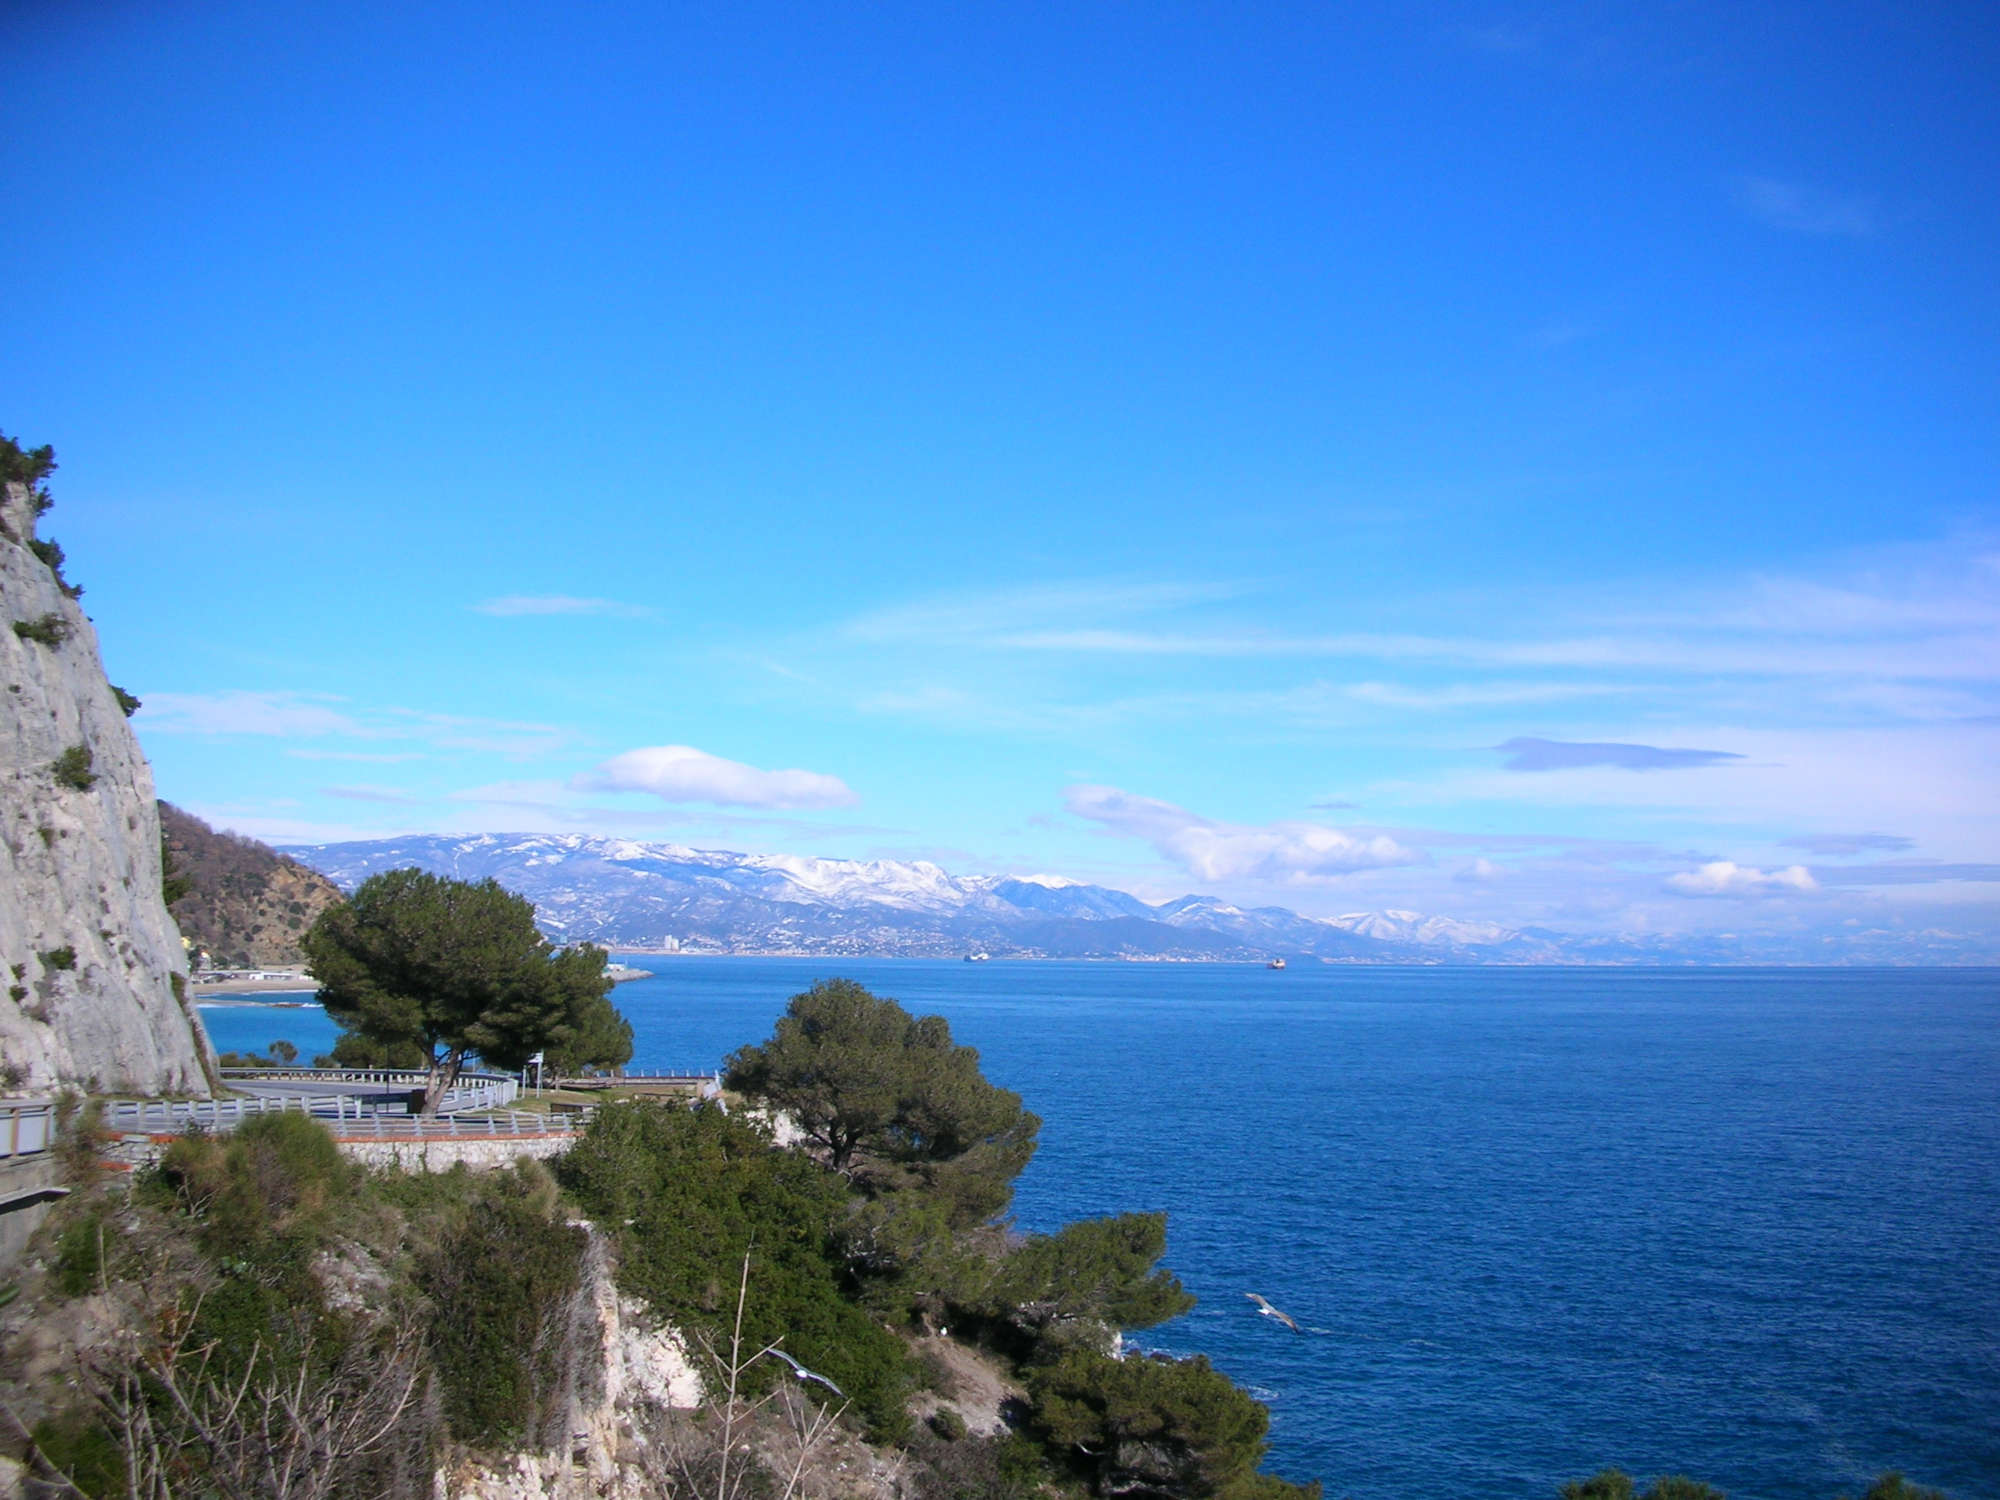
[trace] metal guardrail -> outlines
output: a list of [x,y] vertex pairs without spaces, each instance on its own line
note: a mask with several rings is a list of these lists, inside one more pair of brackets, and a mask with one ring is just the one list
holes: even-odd
[[[122,1133],[175,1134],[193,1126],[215,1131],[233,1129],[249,1117],[262,1114],[294,1112],[333,1122],[415,1118],[406,1114],[386,1114],[371,1100],[348,1094],[325,1095],[264,1095],[251,1098],[198,1101],[112,1101],[105,1106],[103,1124]],[[471,1089],[452,1089],[440,1103],[440,1115],[449,1118],[461,1112],[492,1111],[512,1102],[518,1090],[513,1080],[505,1080],[505,1087],[483,1084]]]
[[[301,1081],[373,1084],[388,1088],[407,1089],[424,1086],[429,1076],[423,1069],[393,1069],[281,1067],[228,1067],[218,1070],[223,1078],[234,1080]],[[464,1070],[458,1076],[458,1086],[491,1085],[497,1087],[512,1085],[519,1089],[516,1075],[501,1072]]]
[[717,1079],[724,1070],[715,1064],[701,1067],[640,1072],[627,1071],[616,1075],[549,1076],[544,1085],[549,1089],[598,1090],[630,1086],[667,1085],[700,1085]]
[[53,1145],[56,1129],[54,1101],[46,1099],[0,1101],[0,1159],[46,1152]]

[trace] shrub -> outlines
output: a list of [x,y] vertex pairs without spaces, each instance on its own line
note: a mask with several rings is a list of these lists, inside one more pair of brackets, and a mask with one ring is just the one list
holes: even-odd
[[941,1407],[928,1418],[928,1425],[938,1437],[948,1442],[956,1442],[966,1437],[968,1429],[962,1416],[953,1408]]
[[30,1436],[39,1455],[66,1475],[74,1487],[93,1500],[108,1500],[128,1494],[128,1476],[124,1456],[116,1437],[103,1423],[77,1412],[38,1421]]
[[58,1238],[52,1263],[57,1289],[66,1297],[79,1297],[96,1290],[104,1270],[106,1226],[100,1213],[91,1212],[67,1226]]
[[88,791],[98,779],[92,769],[94,755],[86,744],[78,744],[65,749],[51,765],[50,770],[55,780],[62,785],[78,791]]
[[533,1181],[518,1176],[500,1179],[467,1210],[460,1223],[420,1257],[415,1280],[430,1301],[429,1346],[441,1387],[445,1416],[456,1439],[488,1446],[538,1445],[564,1434],[543,1431],[560,1413],[554,1400],[563,1370],[570,1301],[580,1282],[585,1232],[562,1221],[547,1202],[535,1202]]
[[69,582],[64,575],[65,555],[61,545],[52,539],[30,539],[27,544],[29,550],[49,568],[62,592],[70,598],[79,598],[84,589]]
[[173,1142],[162,1158],[157,1179],[183,1209],[199,1222],[201,1239],[211,1252],[276,1273],[298,1269],[321,1240],[337,1208],[350,1196],[356,1174],[325,1127],[303,1115],[277,1113],[251,1116],[225,1139],[190,1133]]
[[38,485],[58,467],[52,445],[46,445],[33,449],[23,449],[17,441],[0,432],[0,483],[12,484],[17,483],[31,488]]
[[1025,1332],[1038,1333],[1056,1324],[1093,1321],[1121,1330],[1151,1327],[1187,1312],[1195,1301],[1171,1272],[1154,1268],[1165,1251],[1166,1214],[1131,1214],[1074,1222],[1055,1234],[1033,1236],[1009,1255],[994,1280],[991,1305],[979,1311],[1008,1320]]
[[1864,1496],[1862,1500],[1948,1500],[1944,1492],[1934,1488],[1910,1483],[1899,1473],[1891,1471],[1878,1476]]
[[[900,1342],[841,1294],[843,1268],[834,1233],[848,1205],[845,1184],[799,1153],[776,1149],[765,1131],[712,1109],[693,1110],[635,1101],[600,1109],[584,1138],[563,1158],[558,1174],[588,1215],[620,1229],[620,1281],[676,1323],[720,1345],[728,1341],[745,1254],[751,1255],[750,1285],[742,1323],[747,1348],[775,1343],[844,1390],[879,1437],[900,1437],[908,1422],[903,1403],[914,1375]],[[751,1394],[768,1387],[775,1376],[773,1361],[756,1361],[744,1375]]]
[[17,637],[53,648],[58,647],[70,638],[73,626],[61,615],[51,610],[32,620],[18,620],[13,623],[13,630]]
[[129,718],[142,706],[142,700],[115,684],[110,684],[111,691],[125,717]]
[[[1727,1500],[1723,1491],[1683,1475],[1662,1476],[1642,1491],[1638,1491],[1631,1477],[1617,1468],[1607,1468],[1586,1479],[1563,1484],[1560,1493],[1563,1500]],[[1871,1491],[1869,1500],[1924,1500],[1921,1496],[1894,1495],[1878,1497]]]
[[45,969],[53,971],[69,971],[75,969],[77,957],[76,950],[69,944],[58,948],[41,952],[39,957]]
[[1259,1500],[1318,1495],[1317,1484],[1303,1489],[1255,1472],[1264,1453],[1269,1411],[1199,1356],[1181,1361],[1162,1357],[1118,1359],[1087,1349],[1073,1349],[1054,1364],[1034,1370],[1028,1378],[1036,1425],[1052,1447],[1082,1455],[1092,1480],[1107,1490],[1149,1489],[1190,1496],[1216,1496],[1223,1500]]

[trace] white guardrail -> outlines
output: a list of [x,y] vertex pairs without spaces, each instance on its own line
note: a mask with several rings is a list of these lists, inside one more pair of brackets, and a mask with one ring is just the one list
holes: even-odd
[[102,1123],[123,1134],[175,1135],[192,1128],[224,1133],[251,1117],[272,1113],[301,1113],[324,1121],[338,1138],[422,1138],[501,1135],[518,1136],[575,1135],[588,1125],[581,1115],[549,1115],[513,1110],[450,1113],[432,1117],[377,1112],[348,1095],[317,1098],[299,1096],[186,1102],[118,1101],[106,1106]]
[[[427,1086],[428,1074],[420,1070],[287,1067],[220,1068],[222,1078],[234,1082],[263,1082],[267,1083],[314,1082],[336,1085],[369,1085],[388,1090],[410,1090]],[[509,1102],[519,1094],[520,1080],[513,1074],[467,1071],[460,1074],[453,1090],[495,1090],[497,1102]]]
[[49,1099],[0,1101],[0,1159],[37,1154],[51,1149],[55,1135],[55,1104]]

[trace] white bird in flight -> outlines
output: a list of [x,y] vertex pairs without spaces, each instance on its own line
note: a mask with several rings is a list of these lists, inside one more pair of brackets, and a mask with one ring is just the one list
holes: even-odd
[[763,1353],[775,1356],[788,1365],[799,1379],[816,1382],[825,1386],[840,1398],[845,1399],[845,1393],[829,1379],[807,1368],[783,1350],[775,1347],[764,1349]]
[[1290,1315],[1275,1307],[1261,1295],[1246,1292],[1244,1295],[1256,1305],[1261,1315],[1276,1319],[1296,1333],[1304,1332]]

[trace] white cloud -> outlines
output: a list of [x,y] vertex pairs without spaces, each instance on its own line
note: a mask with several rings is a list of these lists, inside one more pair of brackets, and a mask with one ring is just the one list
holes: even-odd
[[1285,821],[1260,826],[1215,822],[1168,803],[1130,794],[1112,787],[1081,785],[1069,788],[1064,798],[1069,811],[1117,832],[1149,842],[1157,852],[1199,879],[1214,881],[1242,880],[1286,884],[1321,883],[1364,870],[1419,863],[1422,856],[1385,836],[1360,837],[1317,823]]
[[1792,895],[1816,892],[1820,887],[1805,866],[1797,865],[1767,871],[1724,860],[1706,863],[1694,870],[1675,874],[1667,878],[1666,887],[1679,894],[1698,897]]
[[1747,213],[1773,227],[1809,235],[1871,237],[1878,228],[1878,214],[1870,199],[1834,196],[1803,184],[1760,176],[1745,176],[1735,186],[1736,201]]
[[372,738],[376,733],[349,714],[328,705],[342,701],[327,695],[233,690],[203,694],[148,692],[137,716],[143,727],[159,732],[258,735],[299,738],[333,735]]
[[584,615],[636,618],[649,616],[654,612],[648,608],[609,599],[560,595],[509,595],[486,600],[470,607],[476,612],[498,617]]
[[[554,725],[429,712],[398,707],[333,707],[347,701],[330,695],[282,691],[229,690],[206,694],[149,693],[135,720],[144,731],[159,733],[260,736],[299,740],[346,739],[416,743],[434,751],[475,751],[524,759],[558,750],[575,738],[572,732]],[[423,757],[421,751],[382,753],[288,747],[286,754],[309,759],[338,759],[384,763]]]
[[671,745],[635,749],[618,755],[570,783],[575,790],[598,792],[647,792],[669,802],[699,802],[719,805],[778,809],[829,808],[855,805],[860,799],[843,781],[831,775],[796,769],[770,771],[719,757],[689,746]]

